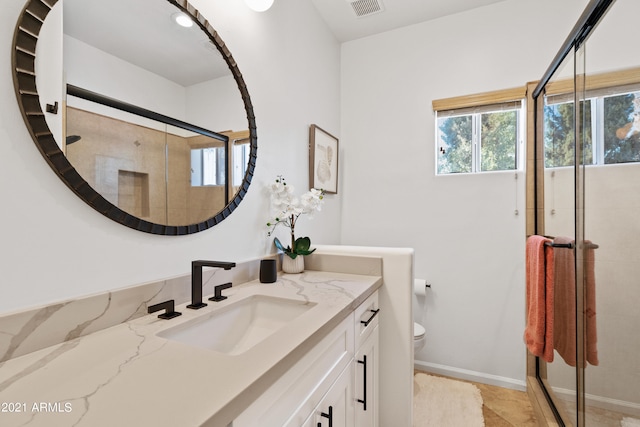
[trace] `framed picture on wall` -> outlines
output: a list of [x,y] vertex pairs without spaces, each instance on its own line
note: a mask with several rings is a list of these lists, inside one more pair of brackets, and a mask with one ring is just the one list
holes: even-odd
[[338,188],[338,139],[314,124],[311,124],[309,132],[309,142],[310,154],[309,158],[310,188],[322,189],[329,194],[337,194]]

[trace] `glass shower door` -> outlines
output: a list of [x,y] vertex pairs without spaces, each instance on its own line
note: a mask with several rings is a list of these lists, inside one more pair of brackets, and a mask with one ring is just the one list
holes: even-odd
[[570,281],[556,280],[554,288],[554,358],[550,363],[539,362],[539,375],[556,409],[561,425],[582,426],[623,426],[640,425],[640,304],[640,249],[640,65],[640,55],[633,49],[625,49],[639,39],[640,33],[635,17],[640,16],[640,3],[636,0],[617,0],[591,33],[567,57],[544,88],[543,105],[538,107],[538,114],[542,119],[537,143],[544,146],[544,169],[538,169],[543,176],[537,183],[543,185],[537,233],[555,237],[563,236],[576,242],[574,249],[554,249],[555,254],[572,255],[574,271]]
[[586,361],[583,373],[585,426],[613,426],[640,425],[640,295],[638,281],[640,270],[640,53],[626,54],[624,47],[635,43],[640,38],[640,28],[637,24],[640,4],[637,0],[617,0],[585,42],[585,87],[584,96],[593,106],[594,159],[585,158],[585,163],[582,167],[584,179],[584,262],[584,329]]
[[535,359],[536,375],[542,384],[559,425],[584,426],[631,426],[640,425],[640,296],[640,249],[640,55],[634,47],[640,35],[637,19],[640,14],[640,3],[636,0],[592,0],[565,44],[554,62],[534,92],[536,103],[536,233],[565,238],[574,242],[574,248],[553,249],[555,255],[574,257],[554,281],[554,345],[553,360],[546,362],[540,358]]
[[543,207],[544,215],[539,216],[537,229],[539,234],[543,234],[553,239],[555,247],[546,249],[554,252],[554,265],[546,267],[554,269],[554,283],[547,288],[554,302],[553,313],[553,357],[540,365],[540,377],[557,410],[557,416],[562,419],[565,425],[579,425],[577,417],[580,400],[580,384],[577,380],[576,351],[578,324],[576,297],[578,274],[576,267],[576,243],[581,240],[579,208],[582,202],[580,178],[579,158],[582,146],[576,143],[581,132],[581,113],[584,107],[576,90],[580,83],[576,76],[576,65],[582,57],[581,53],[572,51],[564,60],[547,85],[542,100],[542,126],[541,133],[544,156],[543,178],[544,186]]

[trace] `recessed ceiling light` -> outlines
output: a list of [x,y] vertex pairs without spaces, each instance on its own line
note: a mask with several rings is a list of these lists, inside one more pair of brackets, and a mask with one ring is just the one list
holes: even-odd
[[272,5],[274,1],[275,0],[245,0],[245,2],[249,8],[253,10],[258,12],[262,12],[268,10]]
[[192,27],[194,24],[191,18],[184,13],[182,12],[178,12],[171,15],[174,22],[183,27],[188,28]]

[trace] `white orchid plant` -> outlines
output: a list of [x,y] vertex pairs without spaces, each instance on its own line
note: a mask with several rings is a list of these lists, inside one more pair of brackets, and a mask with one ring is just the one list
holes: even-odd
[[276,213],[275,218],[266,223],[269,228],[268,236],[271,236],[277,226],[282,224],[290,229],[291,245],[285,248],[276,236],[274,240],[275,246],[291,258],[294,259],[299,255],[309,255],[316,250],[310,248],[311,244],[309,237],[305,237],[295,238],[295,226],[297,221],[301,215],[306,214],[311,218],[314,212],[320,211],[324,200],[324,190],[312,189],[298,197],[293,196],[294,188],[287,184],[283,176],[278,176],[275,181],[270,187],[272,205]]

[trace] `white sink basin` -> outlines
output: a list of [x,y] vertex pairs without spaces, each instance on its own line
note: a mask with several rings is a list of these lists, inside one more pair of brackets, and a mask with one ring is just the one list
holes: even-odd
[[275,332],[313,307],[316,303],[261,295],[254,295],[228,305],[207,315],[161,331],[157,335],[164,338],[230,355],[238,355],[248,350]]

